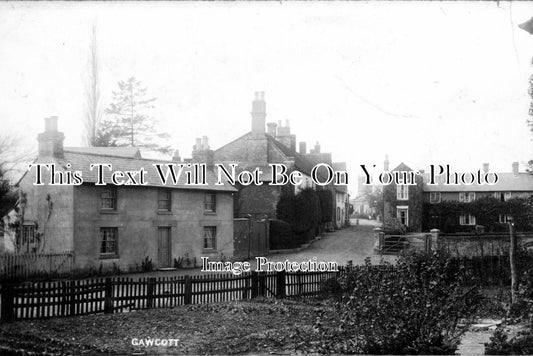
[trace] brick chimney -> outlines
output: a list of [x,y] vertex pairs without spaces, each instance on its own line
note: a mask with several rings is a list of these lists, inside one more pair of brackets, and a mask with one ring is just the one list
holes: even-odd
[[270,122],[268,123],[267,124],[267,132],[270,136],[275,137],[276,137],[277,129],[278,124],[274,122]]
[[306,146],[306,142],[300,142],[299,145],[299,153],[302,154],[307,154]]
[[57,123],[58,119],[55,115],[44,119],[45,121],[45,132],[38,134],[38,140],[39,156],[44,157],[54,157],[63,158],[63,147],[64,135],[62,132],[58,132],[58,127]]
[[252,103],[252,110],[251,114],[252,118],[252,135],[256,136],[260,135],[264,135],[265,131],[266,108],[266,104],[264,98],[264,92],[255,92],[255,98]]
[[388,155],[386,155],[384,163],[384,171],[389,171],[389,164],[390,164],[389,160]]
[[317,141],[313,149],[310,150],[310,153],[313,154],[317,153],[321,153],[321,147],[318,141]]
[[489,171],[489,163],[483,163],[483,171],[484,173],[488,173]]
[[517,162],[513,162],[512,165],[512,172],[514,176],[518,176],[519,174],[519,163]]
[[172,161],[179,162],[183,161],[182,160],[178,149],[177,148],[174,152],[172,159]]
[[196,143],[193,147],[192,158],[192,162],[197,163],[205,163],[208,169],[212,169],[214,166],[214,151],[210,149],[209,150],[208,139],[206,135],[201,138],[197,138]]

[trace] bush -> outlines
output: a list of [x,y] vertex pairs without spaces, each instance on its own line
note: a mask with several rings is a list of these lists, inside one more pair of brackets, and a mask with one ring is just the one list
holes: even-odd
[[312,234],[312,238],[322,220],[321,204],[317,192],[312,189],[309,188],[301,190],[297,195],[283,194],[277,205],[277,218],[290,224],[291,228],[295,235],[298,235],[301,244],[309,241],[309,235]]
[[289,249],[299,247],[299,242],[294,237],[290,224],[284,221],[280,220],[270,220],[270,249],[274,250],[279,249]]
[[[430,256],[412,253],[401,256],[396,265],[383,268],[371,265],[368,260],[366,266],[350,270],[340,281],[344,294],[337,307],[343,331],[350,340],[344,346],[351,345],[349,350],[335,350],[332,352],[378,354],[453,354],[457,348],[459,337],[465,330],[458,325],[459,319],[467,319],[473,316],[480,304],[481,298],[477,290],[473,288],[466,290],[461,286],[460,278],[446,256],[436,252]],[[327,344],[331,340],[324,340]]]
[[533,332],[530,330],[519,332],[518,335],[510,339],[507,333],[502,328],[497,328],[491,337],[489,343],[485,343],[485,355],[529,355],[533,354]]

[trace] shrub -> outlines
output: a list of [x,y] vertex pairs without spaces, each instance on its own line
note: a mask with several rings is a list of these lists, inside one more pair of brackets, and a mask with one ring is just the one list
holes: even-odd
[[364,267],[350,270],[340,281],[344,294],[337,306],[342,328],[351,341],[352,349],[333,351],[338,352],[377,354],[453,354],[457,348],[459,337],[465,329],[458,326],[458,320],[472,318],[482,299],[475,288],[465,290],[461,285],[460,277],[449,263],[449,259],[436,252],[430,256],[412,253],[401,256],[396,265],[383,268],[371,265],[368,260]]
[[490,338],[490,342],[485,344],[485,355],[529,355],[533,354],[533,332],[530,330],[520,332],[514,337],[510,339],[507,333],[501,328],[497,328]]
[[270,220],[270,249],[276,250],[277,249],[286,249],[295,248],[299,246],[299,242],[294,237],[290,224],[284,221],[280,220]]
[[309,236],[313,237],[318,226],[322,221],[321,203],[317,192],[307,187],[295,195],[286,194],[282,195],[277,205],[277,218],[290,224],[291,228],[295,235],[298,235],[301,244],[310,241]]
[[141,264],[141,268],[143,272],[150,272],[153,270],[153,266],[152,261],[147,255],[144,260],[143,260]]

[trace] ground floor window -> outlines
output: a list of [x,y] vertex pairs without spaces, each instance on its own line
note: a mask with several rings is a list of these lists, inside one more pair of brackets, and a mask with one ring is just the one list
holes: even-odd
[[403,225],[408,226],[409,220],[408,207],[400,206],[398,207],[397,208],[397,218],[399,222]]
[[507,214],[499,214],[499,222],[502,223],[506,223],[510,220],[511,216]]
[[100,230],[100,242],[101,240],[100,249],[100,255],[118,255],[118,228],[114,227],[101,227]]
[[470,214],[460,215],[460,225],[476,225],[476,221],[475,216],[474,216]]
[[214,226],[208,226],[204,227],[204,249],[216,249],[216,227]]

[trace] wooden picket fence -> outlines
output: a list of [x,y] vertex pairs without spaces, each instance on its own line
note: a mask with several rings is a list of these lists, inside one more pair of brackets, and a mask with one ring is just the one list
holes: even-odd
[[98,313],[114,313],[140,309],[171,307],[179,305],[232,301],[255,298],[259,296],[279,298],[320,295],[325,280],[337,276],[339,272],[287,273],[283,272],[271,273],[248,272],[238,276],[231,274],[219,274],[194,276],[149,278],[139,279],[110,277],[81,280],[14,283],[5,283],[1,285],[0,320],[7,321],[27,319],[82,315]]
[[43,277],[62,276],[69,275],[72,271],[74,263],[74,251],[67,251],[58,253],[31,253],[9,254],[0,254],[0,280],[15,279],[23,279]]

